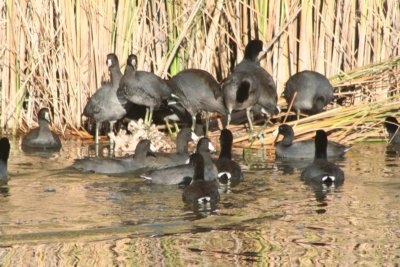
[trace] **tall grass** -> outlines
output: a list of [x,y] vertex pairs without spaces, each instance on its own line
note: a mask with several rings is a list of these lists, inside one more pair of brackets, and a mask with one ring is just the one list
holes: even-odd
[[280,94],[289,76],[303,69],[313,69],[330,77],[372,63],[376,63],[400,55],[400,13],[398,0],[390,1],[345,0],[333,1],[290,0],[286,1],[221,1],[193,0],[153,1],[107,0],[103,1],[83,0],[52,1],[48,0],[6,0],[0,2],[0,35],[1,109],[0,124],[2,129],[15,130],[34,126],[36,113],[41,106],[50,106],[53,110],[54,127],[61,132],[79,129],[83,107],[88,99],[108,76],[105,59],[107,53],[116,52],[123,66],[129,53],[138,54],[138,68],[151,71],[166,77],[188,67],[205,69],[221,80],[228,75],[232,66],[242,58],[245,45],[252,38],[261,38],[270,48],[261,64],[274,76]]

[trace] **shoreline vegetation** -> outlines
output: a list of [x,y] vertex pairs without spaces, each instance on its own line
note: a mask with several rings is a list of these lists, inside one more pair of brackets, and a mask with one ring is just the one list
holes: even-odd
[[[138,67],[166,78],[186,68],[204,69],[214,75],[218,81],[222,81],[242,58],[245,45],[252,38],[260,38],[269,49],[260,63],[273,77],[280,95],[288,78],[295,73],[306,69],[315,70],[329,77],[335,89],[336,102],[327,111],[298,121],[295,130],[297,138],[311,138],[316,129],[323,129],[330,134],[329,139],[349,143],[382,136],[382,123],[386,115],[400,116],[400,9],[397,1],[340,0],[336,1],[264,1],[260,0],[242,1],[210,1],[200,0],[178,1],[133,1],[127,0],[83,1],[39,1],[7,0],[0,3],[0,76],[1,100],[0,125],[3,132],[16,133],[36,126],[35,115],[40,108],[46,106],[52,110],[54,130],[64,135],[74,134],[87,135],[82,130],[81,115],[87,100],[108,77],[105,61],[107,53],[116,53],[124,70],[127,55],[134,52],[138,57]],[[260,146],[259,140],[250,143],[244,126],[233,127],[236,133],[234,142],[238,146]],[[277,125],[265,127],[257,126],[256,131],[265,131],[264,144],[273,143],[269,133],[276,129]]]

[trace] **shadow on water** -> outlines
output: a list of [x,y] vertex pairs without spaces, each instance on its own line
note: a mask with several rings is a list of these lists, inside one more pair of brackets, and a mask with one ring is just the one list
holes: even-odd
[[0,189],[0,265],[11,257],[17,265],[27,265],[30,261],[38,262],[37,258],[25,259],[22,255],[43,255],[47,264],[58,262],[62,265],[70,265],[71,257],[84,263],[86,259],[93,259],[111,264],[153,266],[155,260],[165,265],[244,265],[255,262],[260,263],[275,262],[278,266],[296,259],[295,265],[308,265],[313,262],[328,265],[339,265],[350,262],[355,265],[369,262],[386,265],[399,259],[398,234],[400,176],[400,159],[396,150],[386,149],[385,144],[357,144],[342,158],[335,161],[345,172],[346,179],[343,185],[333,187],[307,184],[300,180],[300,172],[310,162],[276,161],[266,160],[249,165],[240,162],[244,171],[244,181],[236,186],[220,186],[221,201],[215,206],[197,207],[185,205],[182,201],[182,189],[177,186],[163,186],[150,184],[138,178],[137,173],[118,176],[79,172],[69,168],[75,158],[86,156],[87,148],[78,140],[64,141],[62,150],[48,157],[34,156],[19,150],[17,143],[13,142],[9,165],[10,181]]

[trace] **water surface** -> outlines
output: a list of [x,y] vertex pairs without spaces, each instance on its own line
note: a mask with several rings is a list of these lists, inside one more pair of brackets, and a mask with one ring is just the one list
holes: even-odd
[[8,266],[37,265],[58,266],[125,265],[171,265],[176,266],[197,265],[216,266],[280,264],[291,265],[343,265],[386,266],[400,264],[400,159],[396,151],[386,149],[386,143],[355,144],[345,157],[336,161],[345,171],[346,179],[344,185],[336,188],[313,188],[299,180],[302,165],[270,160],[250,167],[241,161],[245,174],[245,182],[221,194],[221,201],[214,211],[194,212],[183,205],[181,198],[182,190],[174,186],[155,186],[130,175],[115,176],[78,172],[68,168],[76,157],[80,157],[88,151],[79,139],[64,141],[62,150],[48,157],[39,156],[23,153],[18,146],[19,140],[13,140],[9,164],[10,182],[0,190],[0,265]]

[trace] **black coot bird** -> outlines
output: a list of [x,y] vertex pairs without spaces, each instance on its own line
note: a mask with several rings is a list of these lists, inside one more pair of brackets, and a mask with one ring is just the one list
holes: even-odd
[[[189,164],[184,164],[176,166],[147,172],[141,175],[141,177],[155,184],[174,185],[172,184],[190,183],[190,181],[193,176],[193,167]],[[208,138],[203,137],[199,141],[196,148],[196,152],[202,155],[204,162],[205,176],[205,180],[210,181],[216,180],[218,175],[218,170],[213,162],[210,154],[210,150],[215,150]]]
[[[301,141],[293,142],[294,138],[294,132],[292,126],[285,124],[281,124],[278,129],[273,132],[273,136],[283,135],[283,140],[276,144],[276,157],[280,158],[293,159],[302,159],[313,158],[315,154],[315,144],[313,140],[305,140]],[[328,141],[327,148],[327,155],[329,158],[334,157],[340,157],[352,147],[350,146],[346,146],[333,141]]]
[[234,186],[240,183],[243,179],[243,175],[239,164],[232,160],[232,152],[233,136],[230,130],[224,128],[221,132],[220,139],[221,151],[218,159],[215,163],[218,170],[218,178],[221,184],[228,184]]
[[176,98],[191,115],[192,119],[192,130],[194,130],[196,121],[196,114],[202,111],[205,111],[207,115],[206,126],[206,134],[208,130],[209,120],[209,112],[217,112],[222,114],[226,114],[222,91],[219,84],[211,74],[206,71],[198,69],[187,69],[178,73],[168,81],[173,93],[173,98]]
[[385,120],[385,121],[384,125],[388,134],[389,138],[389,143],[393,145],[400,145],[400,129],[399,125],[400,125],[395,117],[391,116],[388,116]]
[[324,107],[333,100],[333,88],[328,79],[323,75],[317,72],[313,71],[302,71],[290,77],[285,86],[284,93],[284,97],[289,106],[295,96],[295,98],[292,107],[297,113],[297,121],[300,116],[300,112],[306,113],[311,115],[316,114],[322,112]]
[[60,149],[62,145],[59,137],[56,133],[52,132],[49,126],[51,122],[49,108],[43,108],[39,110],[38,117],[38,121],[39,127],[31,130],[23,137],[22,142],[22,148],[24,151],[33,150],[50,150],[54,151]]
[[327,160],[327,148],[328,142],[326,133],[322,130],[318,130],[316,133],[315,142],[315,154],[314,161],[303,170],[301,174],[301,179],[307,182],[325,184],[329,185],[333,184],[338,185],[342,184],[344,181],[344,173],[336,164],[332,163]]
[[143,168],[147,167],[148,161],[149,158],[153,158],[152,156],[147,154],[153,150],[150,140],[141,140],[137,145],[135,149],[135,154],[132,156],[124,158],[90,158],[76,159],[71,167],[82,171],[99,173],[108,174],[112,174],[123,173],[137,170]]
[[204,161],[202,155],[198,153],[190,155],[190,164],[194,170],[193,176],[192,183],[184,189],[182,196],[183,201],[189,204],[208,204],[206,203],[214,204],[218,202],[220,198],[217,183],[214,181],[206,181],[204,178]]
[[107,55],[106,61],[110,74],[110,81],[102,85],[89,100],[84,109],[83,114],[84,116],[92,118],[95,122],[95,143],[98,144],[99,142],[99,127],[102,122],[110,122],[110,131],[112,131],[115,122],[123,117],[127,113],[123,105],[117,95],[117,91],[122,74],[120,68],[118,59],[116,55],[112,53]]
[[146,106],[146,114],[144,119],[146,123],[150,124],[152,120],[153,111],[158,109],[164,100],[166,100],[170,97],[171,93],[170,87],[168,86],[167,82],[151,72],[141,71],[136,71],[137,59],[136,55],[129,55],[125,71],[120,81],[118,94],[134,104]]
[[237,65],[229,77],[226,78],[222,84],[222,88],[226,107],[228,112],[228,118],[227,125],[229,125],[231,118],[231,114],[233,110],[241,110],[245,109],[251,131],[253,129],[252,118],[252,114],[251,113],[254,106],[258,105],[262,112],[271,115],[277,114],[280,110],[277,106],[277,95],[276,86],[270,74],[261,67],[258,61],[258,55],[263,49],[262,41],[258,40],[252,40],[247,44],[244,55],[244,59]]
[[157,152],[150,154],[154,157],[149,157],[146,163],[147,167],[154,169],[159,169],[171,167],[179,165],[185,164],[189,158],[188,145],[189,141],[198,141],[199,137],[189,128],[182,128],[179,132],[176,139],[176,153]]
[[8,138],[3,137],[3,138],[0,139],[0,184],[6,182],[8,177],[8,161],[10,150],[10,144]]

